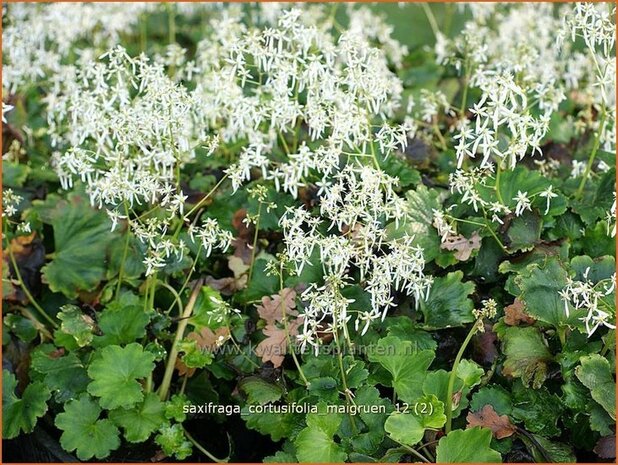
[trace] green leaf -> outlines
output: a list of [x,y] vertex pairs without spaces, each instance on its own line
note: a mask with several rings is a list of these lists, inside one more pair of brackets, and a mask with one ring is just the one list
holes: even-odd
[[333,414],[327,414],[321,413],[309,413],[307,416],[307,427],[299,433],[294,442],[296,447],[298,462],[324,463],[333,463],[344,462],[347,456],[341,446],[334,441],[333,437],[342,421],[341,415]]
[[194,339],[185,338],[177,343],[179,352],[183,354],[181,358],[182,362],[189,368],[203,368],[206,366],[211,364],[214,358],[212,353],[201,347],[199,347],[197,341]]
[[436,460],[437,463],[465,463],[469,462],[480,463],[501,463],[502,459],[501,454],[490,448],[492,434],[490,429],[478,427],[474,427],[466,430],[455,430],[450,432],[438,442]]
[[607,413],[603,407],[596,402],[592,401],[588,409],[590,413],[590,417],[589,419],[591,430],[599,432],[603,436],[614,434],[615,420]]
[[449,273],[444,277],[436,278],[433,283],[427,300],[421,300],[420,304],[420,308],[424,315],[426,325],[433,328],[443,328],[462,325],[474,321],[474,317],[472,311],[474,308],[474,303],[467,297],[474,292],[475,287],[472,282],[462,283],[463,272],[458,271]]
[[185,421],[187,415],[184,410],[185,407],[188,403],[188,399],[186,395],[182,394],[174,394],[171,398],[165,405],[165,418],[170,419],[174,419],[175,421],[180,423]]
[[610,367],[609,361],[600,355],[596,354],[581,357],[581,366],[577,367],[575,371],[577,377],[591,392],[593,399],[602,406],[611,417],[615,420],[616,416],[615,410],[616,402],[616,383]]
[[441,206],[440,194],[434,189],[430,190],[421,183],[415,190],[410,190],[406,192],[406,197],[409,207],[409,212],[404,221],[399,223],[399,228],[393,223],[389,224],[386,229],[389,239],[401,238],[405,235],[413,236],[415,245],[421,246],[424,252],[424,257],[427,262],[435,259],[440,253],[440,240],[437,231],[433,226],[433,209],[439,210]]
[[557,426],[558,421],[561,417],[564,409],[558,396],[549,392],[545,386],[538,389],[531,389],[526,387],[521,383],[518,382],[513,385],[512,391],[513,395],[513,409],[511,415],[515,420],[523,421],[527,430],[533,433],[541,434],[547,437],[556,436],[560,434],[560,430]]
[[429,332],[417,328],[415,323],[409,316],[396,316],[394,317],[386,317],[385,322],[388,336],[395,336],[402,340],[406,340],[412,342],[415,347],[419,350],[435,350],[437,347],[437,343]]
[[166,425],[160,428],[159,432],[154,440],[162,449],[165,454],[170,457],[174,455],[177,460],[183,460],[190,456],[192,452],[192,444],[187,439],[181,425],[177,424],[172,425]]
[[16,188],[23,187],[26,180],[31,170],[29,166],[18,162],[11,162],[7,160],[3,160],[2,167],[2,184],[4,188],[9,188],[7,187]]
[[156,394],[148,393],[142,402],[130,409],[118,409],[111,411],[109,415],[111,420],[117,425],[124,429],[127,441],[135,443],[146,441],[154,431],[160,428],[166,421],[165,414],[165,406]]
[[83,394],[79,399],[71,401],[65,404],[64,412],[57,415],[55,422],[56,427],[63,431],[60,440],[62,447],[69,452],[76,451],[77,457],[81,460],[88,460],[94,457],[101,459],[107,457],[111,451],[116,449],[120,446],[119,431],[109,419],[98,419],[102,409],[87,394]]
[[522,439],[532,453],[537,463],[545,462],[549,459],[551,463],[573,463],[577,462],[576,456],[575,456],[571,447],[563,443],[552,441],[540,435],[533,435],[534,438],[539,445],[543,448],[545,455],[541,454],[538,448],[525,435]]
[[[567,204],[566,198],[558,191],[554,188],[554,192],[559,196],[550,200],[550,208],[547,214],[544,213],[546,209],[546,199],[536,195],[545,190],[552,184],[550,180],[542,175],[539,171],[532,171],[522,165],[518,165],[512,170],[506,170],[502,171],[499,185],[500,197],[505,205],[512,210],[515,210],[517,202],[515,198],[519,192],[526,192],[530,198],[533,198],[532,205],[547,217],[555,216],[563,214],[566,210]],[[489,185],[477,184],[476,186],[484,200],[491,202],[499,200],[496,195],[494,185]]]
[[[577,256],[572,258],[571,263],[571,269],[576,272],[575,280],[583,281],[587,279],[597,284],[599,281],[611,278],[616,271],[615,257],[611,256],[604,256],[593,259],[588,256],[584,255],[582,256]],[[584,275],[588,276],[585,279]]]
[[[377,451],[385,436],[384,425],[388,413],[370,413],[360,412],[359,416],[366,428],[361,431],[356,431],[352,428],[352,437],[350,440],[350,444],[353,450],[359,453],[372,455]],[[383,407],[385,412],[392,410],[392,404],[386,399],[381,398],[378,390],[372,386],[366,385],[355,391],[355,402],[357,405]],[[345,415],[343,422],[350,421],[350,415]],[[358,421],[354,423],[358,426]]]
[[72,336],[79,347],[83,347],[89,344],[93,338],[94,322],[91,317],[85,314],[76,305],[64,305],[61,309],[57,316],[62,321],[60,330],[66,334]]
[[507,390],[506,390],[500,386],[486,386],[481,388],[473,395],[470,404],[471,411],[478,412],[486,405],[491,405],[498,415],[510,415],[513,407],[511,397]]
[[47,411],[47,402],[51,396],[49,389],[42,383],[38,382],[29,384],[24,391],[21,398],[16,396],[17,381],[14,375],[7,370],[3,370],[2,387],[3,392],[2,401],[2,405],[3,439],[10,439],[16,437],[22,432],[28,433],[33,431],[39,417],[43,416]]
[[373,346],[369,354],[369,361],[380,363],[392,376],[392,385],[400,398],[404,401],[411,403],[423,395],[422,388],[424,379],[428,369],[434,358],[434,352],[430,350],[417,351],[411,342],[402,340],[393,336],[388,336],[379,340],[377,345]]
[[147,269],[143,263],[144,255],[140,241],[131,234],[125,230],[122,235],[117,235],[110,244],[109,249],[109,266],[106,273],[106,279],[111,279],[118,276],[121,268],[123,269],[122,277],[123,283],[129,283],[136,287],[139,283],[139,279]]
[[506,245],[510,252],[523,251],[532,249],[536,243],[540,240],[542,225],[542,221],[539,215],[535,212],[529,211],[525,211],[522,215],[517,217],[512,220],[506,233],[508,240]]
[[148,352],[144,352],[142,346],[137,343],[132,343],[123,348],[116,345],[103,348],[88,369],[88,374],[93,380],[88,387],[88,392],[94,396],[100,397],[100,403],[103,408],[112,409],[119,407],[128,408],[143,400],[142,385],[137,381],[146,377],[151,374],[154,368],[154,356]]
[[470,360],[462,359],[459,364],[457,368],[456,376],[461,379],[464,385],[465,386],[470,388],[475,386],[481,382],[481,378],[484,374],[484,370],[476,363]]
[[290,437],[294,432],[302,429],[303,416],[291,413],[277,413],[273,412],[255,413],[251,413],[244,408],[241,414],[246,423],[247,427],[256,431],[264,435],[269,435],[273,441],[277,442],[284,438]]
[[283,390],[279,385],[271,383],[263,379],[256,376],[251,376],[240,381],[239,386],[241,390],[247,394],[247,402],[250,404],[265,404],[274,402],[280,399],[283,394]]
[[95,347],[103,347],[109,345],[121,345],[130,343],[145,336],[146,332],[146,327],[150,320],[150,315],[144,311],[143,307],[138,305],[129,305],[124,307],[117,305],[110,305],[100,314],[98,323],[103,336],[96,336],[94,343]]
[[36,348],[31,355],[31,369],[36,372],[43,375],[43,380],[46,386],[52,391],[57,402],[61,403],[75,398],[80,394],[85,391],[90,380],[87,375],[85,367],[75,353],[72,352],[62,356],[57,356],[53,353],[56,351],[55,347],[49,344],[45,344]]
[[503,373],[508,376],[517,377],[521,378],[525,385],[532,385],[535,389],[541,387],[547,376],[547,368],[548,364],[553,358],[539,329],[535,327],[506,327],[498,333],[500,339],[503,343],[503,350],[506,357],[503,369]]
[[557,328],[568,326],[579,328],[583,328],[583,322],[579,320],[583,316],[584,310],[571,309],[568,317],[565,310],[565,304],[559,294],[567,284],[568,273],[556,258],[552,258],[542,267],[536,263],[531,264],[519,275],[515,278],[515,282],[521,291],[520,300],[524,301],[527,313],[535,319],[548,323]]
[[5,316],[3,321],[7,328],[21,340],[27,343],[32,342],[37,336],[38,332],[31,320],[20,315],[14,314],[11,313]]
[[33,201],[34,208],[38,211],[42,221],[52,225],[55,245],[53,260],[42,268],[43,277],[53,292],[61,292],[70,298],[76,298],[79,291],[90,291],[96,288],[105,275],[106,266],[105,262],[107,249],[115,234],[111,233],[111,223],[108,217],[104,212],[96,210],[90,206],[87,199],[75,193],[69,193],[67,200],[61,199],[54,195],[49,195],[45,202]]
[[444,412],[444,405],[435,395],[425,396],[414,403],[407,412],[393,412],[386,421],[384,427],[393,439],[402,444],[411,446],[419,442],[423,437],[426,429],[438,429],[445,425],[446,419]]
[[[425,395],[435,395],[439,400],[445,404],[447,400],[448,384],[451,373],[441,369],[440,370],[432,371],[427,374],[423,383],[423,391]],[[470,391],[470,388],[464,385],[462,380],[456,376],[454,385],[453,394],[461,393],[458,405],[455,401],[452,406],[453,410],[452,418],[457,418],[468,405],[468,401],[467,397]]]

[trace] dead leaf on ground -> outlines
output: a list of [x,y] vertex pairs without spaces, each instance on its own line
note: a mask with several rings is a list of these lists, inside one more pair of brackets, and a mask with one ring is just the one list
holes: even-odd
[[517,326],[521,323],[529,324],[533,324],[536,320],[528,315],[525,311],[525,306],[524,302],[516,298],[514,301],[514,303],[508,306],[504,309],[505,314],[504,321],[507,325],[512,326]]
[[450,235],[445,238],[440,247],[447,250],[451,251],[455,250],[454,257],[460,261],[465,261],[469,259],[473,251],[480,249],[481,243],[481,236],[475,231],[469,239],[461,235],[455,235],[457,236]]
[[261,318],[266,321],[267,325],[272,325],[275,321],[282,322],[284,315],[297,316],[298,312],[295,310],[296,304],[295,302],[296,294],[295,290],[290,288],[285,288],[277,295],[263,297],[261,303],[257,308],[258,313]]
[[508,437],[512,435],[516,432],[516,427],[511,422],[507,415],[498,415],[492,405],[485,405],[481,411],[475,413],[470,412],[467,417],[468,427],[474,427],[478,426],[490,429],[495,438],[500,439]]
[[[288,347],[288,343],[285,329],[275,326],[275,324],[268,324],[263,330],[264,335],[268,337],[259,343],[255,350],[256,353],[261,359],[265,363],[269,361],[273,364],[274,368],[280,367],[284,360]],[[302,316],[295,319],[287,323],[290,338],[293,343],[298,332],[298,328],[302,323]]]
[[607,459],[612,459],[616,458],[616,436],[607,436],[599,439],[593,450],[600,458]]
[[497,339],[496,333],[492,330],[492,324],[485,322],[485,332],[477,332],[473,338],[473,359],[479,363],[486,365],[492,364],[498,356],[498,350],[496,345]]
[[232,295],[238,291],[246,288],[248,280],[248,271],[250,267],[244,263],[242,259],[236,256],[228,256],[228,268],[233,272],[234,276],[216,279],[211,276],[206,277],[205,283],[222,294],[228,296]]

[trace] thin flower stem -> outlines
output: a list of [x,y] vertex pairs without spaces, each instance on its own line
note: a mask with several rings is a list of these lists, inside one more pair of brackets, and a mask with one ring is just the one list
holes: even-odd
[[203,280],[200,278],[195,284],[187,304],[182,315],[182,317],[178,324],[174,339],[167,362],[163,379],[159,389],[159,397],[164,402],[167,398],[176,361],[179,351],[178,344],[184,336],[184,332],[188,323],[188,320],[192,313],[199,294],[201,289]]
[[399,442],[400,441],[394,441],[397,442],[404,449],[412,454],[423,462],[426,463],[431,463],[431,461],[423,455],[411,447]]
[[505,204],[501,194],[500,187],[500,181],[502,169],[502,161],[498,160],[496,169],[495,186],[495,191],[499,202],[504,205]]
[[578,188],[575,194],[575,199],[580,199],[583,193],[585,186],[587,180],[590,174],[592,167],[593,163],[595,159],[600,146],[601,133],[605,124],[606,118],[606,113],[604,112],[600,123],[599,128],[596,134],[593,147],[590,154],[586,167]]
[[[182,295],[182,293],[186,287],[192,276],[195,270],[196,265],[200,254],[202,249],[201,243],[196,254],[196,256],[193,262],[189,272],[183,284],[178,292],[178,295]],[[170,312],[174,304],[175,303],[172,303],[167,310],[166,313]]]
[[15,275],[24,293],[30,302],[33,306],[45,320],[51,324],[53,328],[58,328],[58,325],[47,313],[36,301],[32,295],[24,282],[22,277],[11,247],[10,242],[7,247],[8,251]]
[[184,433],[187,438],[199,451],[205,455],[215,463],[227,463],[230,457],[229,456],[223,459],[220,459],[216,457],[208,451],[194,439],[184,426],[183,427]]
[[118,275],[118,281],[116,291],[116,300],[119,297],[123,278],[126,259],[127,257],[130,239],[130,229],[128,220],[129,216],[128,206],[126,200],[123,202],[124,206],[125,214],[127,218],[127,229],[125,233],[126,235],[122,258]]
[[421,4],[429,23],[433,33],[434,37],[437,39],[440,33],[437,23],[436,19],[428,3],[424,2]]
[[263,202],[259,201],[257,216],[257,219],[255,225],[255,229],[253,241],[252,246],[251,259],[251,263],[248,276],[247,285],[251,283],[253,272],[255,262],[255,258],[257,245],[257,241],[259,232],[259,228],[261,216],[262,203]]
[[[287,316],[283,298],[281,298],[281,304],[282,320],[284,325],[284,329],[287,342],[289,349],[300,376],[304,383],[306,387],[309,387],[310,383],[306,377],[301,367],[295,352],[295,347],[292,342],[290,337],[287,319]],[[280,294],[282,294],[283,288],[283,261],[280,266],[279,276],[280,288]]]
[[453,408],[452,407],[452,398],[457,369],[464,352],[472,338],[478,329],[478,320],[473,325],[467,336],[461,346],[457,354],[450,374],[447,388],[445,410],[446,417],[445,432],[447,435],[451,430]]
[[173,236],[175,240],[180,232],[185,221],[206,202],[206,201],[220,186],[227,178],[228,176],[226,173],[217,183],[206,195],[206,196],[199,200],[197,204],[189,210],[189,212],[183,216],[183,221],[180,222]]
[[[333,334],[334,334],[334,338],[337,349],[338,361],[340,371],[346,400],[346,404],[349,406],[354,403],[353,398],[352,400],[351,392],[348,387],[347,380],[343,363],[343,359],[340,342],[339,344],[338,330],[336,329]],[[348,412],[352,428],[354,433],[358,434],[358,429],[355,422],[352,414]]]

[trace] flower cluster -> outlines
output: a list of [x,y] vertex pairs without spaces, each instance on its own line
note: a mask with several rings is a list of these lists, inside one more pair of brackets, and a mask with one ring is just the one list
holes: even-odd
[[563,301],[566,315],[569,316],[571,305],[576,309],[584,309],[588,313],[580,319],[585,323],[586,330],[589,336],[593,334],[600,326],[605,326],[609,328],[615,329],[615,297],[614,297],[616,278],[615,274],[609,279],[594,282],[589,278],[590,270],[589,266],[584,272],[581,280],[575,280],[569,277],[567,286],[559,293]]
[[425,262],[422,248],[414,245],[412,237],[406,236],[398,240],[388,240],[384,226],[390,222],[398,223],[406,219],[407,203],[394,192],[395,180],[381,171],[369,166],[350,164],[335,175],[332,184],[325,188],[320,200],[320,217],[313,216],[302,207],[289,209],[281,220],[288,259],[295,265],[296,272],[300,273],[305,265],[312,265],[311,258],[316,249],[325,275],[325,286],[311,286],[302,296],[307,305],[303,331],[299,338],[314,345],[319,343],[318,332],[329,332],[322,323],[325,319],[331,323],[330,331],[345,328],[352,315],[347,309],[349,302],[341,293],[341,289],[354,280],[354,270],[358,270],[359,277],[371,299],[371,310],[358,313],[354,321],[357,328],[362,326],[365,333],[371,321],[384,318],[388,309],[394,306],[392,289],[400,290],[414,297],[417,304],[426,297],[433,280],[423,272]]

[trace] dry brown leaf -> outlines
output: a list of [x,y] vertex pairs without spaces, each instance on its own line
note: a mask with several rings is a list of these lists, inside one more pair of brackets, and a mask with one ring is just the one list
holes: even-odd
[[457,260],[464,261],[469,259],[473,251],[480,249],[481,243],[481,236],[475,231],[469,239],[461,235],[452,236],[454,235],[447,236],[441,245],[441,248],[451,251],[455,250],[454,256]]
[[[273,364],[274,368],[280,367],[284,360],[288,344],[286,333],[284,328],[279,328],[273,323],[267,324],[263,331],[264,335],[268,337],[259,343],[255,350],[256,353],[261,359],[265,363],[269,361]],[[302,322],[302,317],[295,318],[295,320],[288,322],[288,329],[291,340],[293,341],[298,333],[298,328]]]
[[275,321],[282,322],[284,315],[297,316],[298,312],[294,310],[296,305],[295,301],[296,293],[294,289],[288,288],[283,288],[278,295],[268,296],[263,297],[261,303],[257,308],[258,313],[261,318],[266,321],[267,325],[272,325]]
[[612,459],[616,458],[616,436],[607,436],[599,439],[593,450],[600,458],[607,459]]
[[505,314],[504,321],[507,325],[512,326],[517,326],[521,323],[529,324],[533,324],[536,320],[528,315],[525,311],[525,306],[524,302],[516,298],[512,304],[508,306],[504,309]]
[[235,256],[228,256],[228,268],[233,272],[234,276],[216,279],[211,276],[206,276],[205,283],[212,288],[218,291],[223,295],[229,296],[238,291],[246,288],[248,280],[248,275],[247,273],[250,267],[244,263],[242,258]]
[[516,432],[516,427],[511,422],[508,416],[506,415],[499,416],[491,405],[485,405],[482,410],[476,413],[470,412],[467,417],[468,427],[474,427],[478,426],[488,428],[491,430],[493,435],[498,439],[506,438],[512,435]]
[[211,351],[211,352],[220,347],[223,342],[229,338],[230,333],[228,327],[221,327],[213,332],[210,328],[206,327],[199,332],[192,332],[187,335],[187,339],[195,340],[199,348]]
[[473,338],[473,357],[475,361],[484,364],[492,364],[499,354],[496,346],[497,338],[497,334],[492,330],[492,325],[486,322],[484,324],[485,330],[482,332],[477,332]]

